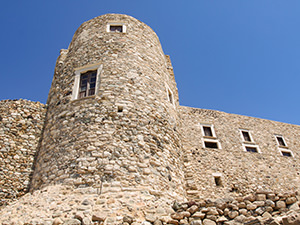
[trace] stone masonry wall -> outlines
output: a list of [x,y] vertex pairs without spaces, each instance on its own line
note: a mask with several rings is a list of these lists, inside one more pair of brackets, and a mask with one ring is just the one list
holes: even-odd
[[38,102],[33,102],[21,99],[19,100],[6,100],[0,101],[0,206],[6,204],[10,200],[22,196],[27,191],[29,183],[30,175],[32,172],[32,167],[37,146],[41,135],[45,114],[45,105]]
[[[300,157],[300,126],[256,118],[226,113],[213,110],[199,109],[184,107],[180,107],[180,113],[182,125],[181,130],[182,138],[185,154],[184,162],[185,166],[185,175],[187,187],[187,192],[191,198],[197,198],[210,197],[214,198],[229,195],[247,194],[257,190],[272,190],[277,192],[292,191],[299,190],[300,180],[300,167],[299,163]],[[203,143],[203,134],[200,124],[204,124],[213,125],[216,136],[216,140],[220,142],[221,149],[204,148]],[[283,135],[287,146],[284,150],[291,151],[294,157],[284,156],[281,155],[278,144],[274,135]],[[240,129],[248,130],[254,141],[250,144],[242,140]],[[262,153],[246,152],[242,144],[257,145]],[[220,176],[220,183],[218,186],[215,181],[215,176]]]
[[[67,184],[78,188],[91,187],[124,193],[127,189],[149,194],[154,198],[161,196],[178,199],[183,199],[183,175],[181,155],[181,145],[177,129],[178,123],[178,117],[176,109],[179,107],[177,90],[172,67],[169,57],[165,56],[156,35],[151,28],[130,16],[114,14],[108,14],[93,19],[82,24],[75,34],[68,50],[63,50],[57,61],[53,82],[49,93],[47,118],[31,186],[33,190],[49,185],[58,184]],[[99,89],[96,95],[74,100],[72,96],[76,69],[96,64],[102,67],[100,78]],[[112,22],[126,24],[126,33],[120,33],[107,32],[107,25]],[[168,97],[168,89],[172,92],[173,102]]]

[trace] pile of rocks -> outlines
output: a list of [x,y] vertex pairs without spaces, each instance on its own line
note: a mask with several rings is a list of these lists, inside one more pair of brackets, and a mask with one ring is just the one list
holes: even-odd
[[26,191],[28,187],[33,162],[35,153],[40,137],[44,122],[45,112],[45,107],[42,103],[25,100],[19,99],[21,100],[6,100],[0,101],[0,206],[7,204],[7,202],[23,195]]
[[227,224],[279,224],[283,217],[293,212],[299,211],[299,196],[295,193],[276,194],[271,192],[256,192],[258,193],[248,195],[243,197],[219,199],[215,201],[208,200],[196,202],[195,201],[191,201],[181,204],[174,202],[173,208],[176,212],[171,215],[172,220],[166,222],[169,224],[184,224],[199,225],[204,224],[204,225]]
[[214,200],[209,199],[196,201],[190,201],[182,203],[174,202],[167,203],[166,199],[162,198],[151,198],[151,194],[145,195],[146,191],[138,192],[134,195],[129,192],[123,195],[117,192],[111,192],[107,189],[101,194],[95,189],[91,188],[84,188],[74,189],[69,186],[54,185],[27,194],[17,201],[6,207],[0,213],[0,218],[1,224],[6,225],[16,224],[21,225],[36,225],[40,224],[47,225],[90,225],[94,224],[113,225],[213,225],[225,224],[227,225],[240,224],[248,224],[295,225],[300,224],[300,215],[299,202],[300,196],[296,193],[277,194],[269,192],[260,192],[242,197],[230,198],[226,198]]

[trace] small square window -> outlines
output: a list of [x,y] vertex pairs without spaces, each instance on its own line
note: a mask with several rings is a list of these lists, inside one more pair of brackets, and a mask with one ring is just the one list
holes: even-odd
[[259,147],[257,145],[247,144],[243,144],[244,150],[247,152],[257,153],[261,153]]
[[285,151],[280,152],[282,153],[282,156],[292,157],[292,156],[291,152]]
[[222,174],[220,173],[213,173],[212,176],[213,174],[215,185],[218,186],[222,186]]
[[279,148],[279,150],[282,156],[289,157],[294,157],[293,152],[291,150],[287,149],[285,149]]
[[213,133],[212,132],[211,127],[203,126],[204,136],[211,137],[213,137]]
[[123,32],[123,26],[121,25],[110,25],[110,32]]
[[119,113],[123,112],[123,106],[119,106],[118,105],[117,110]]
[[242,131],[242,134],[245,142],[246,141],[251,142],[251,138],[249,132],[247,131]]
[[257,153],[258,152],[256,147],[251,147],[247,146],[245,147],[247,152],[256,152]]
[[205,148],[209,148],[218,149],[219,147],[218,146],[218,142],[206,141],[204,141]]
[[209,125],[203,124],[200,126],[202,126],[202,130],[204,138],[205,137],[211,137],[216,138],[216,136],[214,130],[213,125]]
[[278,135],[275,135],[276,137],[277,142],[280,147],[287,147],[287,146],[283,137]]
[[122,23],[115,22],[107,24],[107,32],[116,33],[126,33],[126,26]]
[[241,129],[240,132],[241,132],[242,140],[246,142],[253,142],[253,140],[251,136],[249,131],[247,130]]

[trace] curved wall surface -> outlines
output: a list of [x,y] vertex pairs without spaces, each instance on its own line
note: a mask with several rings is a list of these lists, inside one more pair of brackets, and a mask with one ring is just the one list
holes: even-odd
[[[177,129],[177,120],[178,94],[169,58],[165,56],[156,35],[151,28],[139,21],[129,16],[116,14],[108,14],[93,19],[82,24],[76,32],[68,50],[62,50],[56,66],[53,80],[48,99],[48,109],[45,125],[45,129],[35,166],[35,170],[31,184],[32,190],[51,184],[66,184],[82,187],[88,186],[102,188],[104,184],[115,182],[118,188],[141,187],[157,192],[167,193],[172,196],[183,193],[183,173],[181,161],[181,145]],[[88,71],[94,71],[97,75],[96,83],[93,95],[82,97],[80,86],[82,82],[80,77]]]

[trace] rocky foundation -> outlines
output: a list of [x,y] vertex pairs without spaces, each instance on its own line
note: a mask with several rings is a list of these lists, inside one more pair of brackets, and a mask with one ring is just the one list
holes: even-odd
[[299,201],[300,197],[298,193],[290,193],[278,194],[268,191],[260,191],[256,193],[234,198],[231,197],[213,200],[209,199],[195,201],[191,200],[186,202],[180,203],[176,201],[170,202],[162,196],[158,198],[157,193],[151,193],[141,190],[122,190],[122,193],[118,192],[111,192],[111,189],[119,185],[115,183],[110,186],[104,186],[101,194],[98,189],[86,188],[73,189],[67,186],[50,186],[44,189],[27,194],[18,201],[5,208],[0,214],[0,217],[3,225],[10,225],[14,224],[23,225],[59,225],[57,224],[70,225],[112,224],[119,225],[184,225],[249,224],[269,224],[276,225],[280,224],[287,225],[300,223],[299,217],[300,213],[299,206]]

